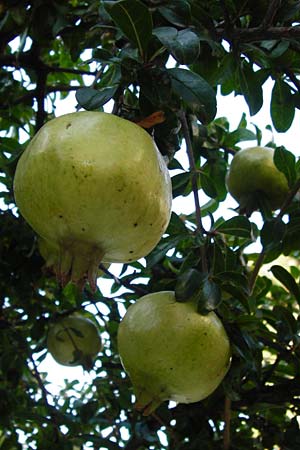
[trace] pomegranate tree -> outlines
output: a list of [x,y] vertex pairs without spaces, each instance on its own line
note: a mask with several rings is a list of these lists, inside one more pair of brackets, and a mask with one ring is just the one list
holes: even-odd
[[136,260],[147,255],[159,241],[169,222],[171,210],[171,183],[167,167],[152,138],[144,129],[129,121],[108,113],[84,111],[65,115],[54,119],[45,124],[32,140],[18,162],[14,182],[14,190],[16,203],[21,213],[38,235],[47,242],[50,249],[49,253],[56,272],[62,282],[73,281],[81,284],[87,277],[93,289],[95,286],[99,262],[124,263]]

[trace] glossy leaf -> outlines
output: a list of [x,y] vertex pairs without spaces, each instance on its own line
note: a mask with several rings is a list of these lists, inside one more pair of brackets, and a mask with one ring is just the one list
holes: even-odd
[[211,311],[215,310],[220,303],[222,299],[221,290],[218,284],[208,278],[206,278],[203,283],[202,288],[199,293],[198,300],[198,312],[201,314],[206,314]]
[[272,274],[285,286],[295,298],[300,305],[300,290],[298,285],[293,277],[286,269],[281,266],[277,265],[273,265],[270,270],[271,270]]
[[295,109],[294,104],[292,100],[291,91],[289,85],[285,82],[280,79],[275,82],[272,92],[271,105],[271,115],[273,124],[277,132],[283,132],[287,131],[290,127],[293,121],[295,113]]
[[106,87],[102,89],[98,90],[91,88],[85,87],[79,89],[76,93],[76,98],[81,107],[87,110],[96,110],[105,104],[112,98],[116,91],[117,85],[113,87]]
[[249,220],[244,216],[236,216],[222,223],[216,227],[216,231],[220,232],[224,234],[227,234],[235,236],[247,238],[251,238],[251,224]]
[[122,0],[117,2],[107,1],[104,3],[107,11],[129,40],[136,45],[139,50],[141,55],[143,55],[147,49],[148,43],[151,37],[152,29],[152,19],[148,8],[139,0]]
[[189,64],[193,63],[198,56],[200,51],[200,41],[198,36],[192,30],[188,29],[180,30],[179,32],[176,28],[170,27],[160,27],[153,31],[154,34],[170,52],[177,61],[182,64]]
[[167,21],[176,26],[183,27],[188,26],[191,20],[191,8],[189,0],[173,0],[172,2],[168,2],[164,5],[159,7],[158,9],[160,13]]
[[177,96],[181,98],[203,123],[208,123],[214,119],[216,112],[216,94],[210,85],[201,77],[195,73],[192,72],[185,69],[177,68],[169,69],[168,72],[171,77],[173,89]]
[[283,172],[287,179],[290,187],[293,185],[296,179],[296,167],[295,165],[296,159],[294,154],[287,150],[283,147],[278,147],[275,149],[274,156],[274,163],[278,169],[282,172]]
[[175,288],[175,292],[176,300],[180,302],[184,302],[189,301],[193,299],[198,298],[200,290],[202,290],[204,277],[202,273],[195,269],[191,268],[179,275]]
[[278,219],[273,219],[265,222],[261,231],[261,239],[264,250],[266,252],[281,248],[282,243],[286,232],[286,225],[282,220]]

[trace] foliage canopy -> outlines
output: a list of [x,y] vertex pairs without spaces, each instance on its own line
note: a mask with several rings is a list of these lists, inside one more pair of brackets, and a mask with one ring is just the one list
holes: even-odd
[[[293,0],[254,1],[150,0],[101,1],[97,0],[2,0],[0,4],[0,161],[2,186],[0,260],[0,449],[113,449],[276,449],[299,449],[300,346],[299,289],[300,213],[298,191],[300,184],[300,165],[292,150],[267,143],[275,149],[274,162],[287,178],[290,191],[280,210],[273,213],[266,201],[261,202],[262,227],[236,209],[229,220],[220,217],[220,206],[227,196],[225,180],[228,164],[244,140],[259,145],[263,137],[261,130],[251,131],[243,115],[237,129],[230,130],[230,118],[216,118],[216,93],[243,95],[253,116],[260,110],[264,101],[262,88],[267,79],[273,80],[270,110],[273,128],[280,132],[288,131],[300,106],[300,3]],[[14,204],[12,183],[17,160],[31,138],[44,122],[55,116],[55,102],[75,92],[79,107],[90,110],[101,110],[111,100],[112,113],[143,124],[152,135],[167,161],[172,177],[174,198],[194,195],[196,209],[187,216],[173,213],[167,232],[155,249],[144,260],[123,266],[117,277],[104,266],[104,279],[113,280],[110,295],[103,295],[101,278],[96,294],[87,287],[80,293],[71,283],[62,289],[45,267],[33,232],[18,214]],[[232,343],[232,365],[222,385],[208,398],[196,404],[171,406],[165,403],[147,418],[133,408],[131,383],[121,366],[116,346],[117,329],[125,308],[142,295],[161,290],[175,290],[179,302],[194,297],[202,314],[214,309],[222,319]],[[91,372],[92,382],[89,386],[67,381],[59,394],[51,393],[46,374],[38,369],[47,355],[46,340],[49,323],[60,315],[92,310],[103,334],[104,348]],[[176,157],[183,140],[186,144],[190,169],[184,169]],[[249,247],[254,241],[262,243],[262,252],[251,253]],[[199,190],[208,196],[207,204],[199,204]],[[163,111],[164,121],[150,115]],[[203,217],[210,218],[210,227],[204,227]]]

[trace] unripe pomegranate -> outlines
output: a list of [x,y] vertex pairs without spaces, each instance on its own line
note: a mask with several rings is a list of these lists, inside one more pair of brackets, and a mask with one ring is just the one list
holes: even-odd
[[87,278],[94,289],[99,262],[122,263],[133,261],[145,256],[155,247],[168,225],[171,211],[171,183],[166,165],[149,134],[136,124],[111,114],[85,111],[65,115],[50,121],[43,126],[32,140],[18,162],[14,182],[15,201],[21,213],[39,236],[51,243],[51,250],[58,248],[58,255],[50,254],[60,280],[66,282],[70,279],[77,283]]
[[60,364],[68,366],[76,366],[81,365],[88,370],[92,368],[94,359],[100,351],[102,347],[101,338],[97,327],[93,321],[83,315],[77,314],[72,314],[72,315],[58,319],[56,322],[51,324],[48,331],[47,342],[48,351],[49,351],[54,359]]
[[222,381],[229,367],[230,361],[230,344],[225,330],[221,321],[214,312],[201,316],[197,311],[197,306],[195,302],[180,303],[176,301],[174,291],[164,291],[146,295],[129,307],[119,327],[118,334],[118,348],[123,367],[131,379],[136,397],[136,408],[143,411],[144,415],[149,415],[162,401],[171,400],[181,403],[190,403],[202,400],[214,391]]
[[274,149],[267,147],[256,146],[243,149],[237,152],[233,158],[227,174],[226,181],[228,190],[240,205],[241,209],[248,213],[258,209],[262,196],[265,196],[272,210],[278,209],[282,204],[288,193],[289,189],[288,183],[285,175],[275,166],[274,159]]

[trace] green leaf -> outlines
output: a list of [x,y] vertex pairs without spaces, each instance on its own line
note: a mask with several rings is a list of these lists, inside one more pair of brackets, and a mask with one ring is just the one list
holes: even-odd
[[110,15],[116,24],[121,29],[124,34],[139,50],[141,56],[143,56],[146,50],[152,34],[152,18],[148,8],[139,0],[122,0],[117,2],[109,1],[104,3],[106,10]]
[[184,302],[189,301],[198,297],[203,285],[203,274],[194,268],[186,269],[182,274],[179,275],[175,288],[175,294],[176,300],[180,302]]
[[176,28],[170,27],[159,27],[154,30],[153,33],[162,43],[169,51],[172,55],[179,63],[184,64],[192,64],[197,58],[199,54],[200,50],[200,40],[196,33],[189,29],[186,29],[178,31]]
[[292,153],[281,146],[276,148],[274,154],[274,163],[279,170],[284,173],[288,181],[289,186],[293,185],[296,179],[296,159],[293,153]]
[[172,212],[171,217],[167,230],[166,229],[166,234],[170,234],[170,235],[174,234],[183,233],[187,233],[188,230],[187,229],[183,220],[174,212]]
[[244,96],[249,108],[250,114],[251,116],[256,114],[261,108],[263,104],[263,95],[260,77],[259,77],[257,73],[253,71],[252,67],[247,63],[243,62],[243,63],[238,72],[239,78],[240,87],[241,91]]
[[246,238],[251,238],[251,224],[249,220],[244,216],[236,216],[222,223],[216,227],[216,231],[220,232],[221,233]]
[[286,231],[286,224],[280,219],[276,218],[276,219],[267,220],[264,224],[261,233],[261,241],[263,246],[264,252],[267,252],[281,249],[282,244]]
[[184,172],[176,175],[171,178],[172,183],[172,187],[173,197],[174,198],[181,195],[186,195],[190,192],[187,192],[187,187],[190,181],[190,173],[188,172]]
[[201,314],[206,314],[211,311],[215,310],[220,303],[222,299],[221,290],[218,284],[208,278],[206,278],[203,283],[202,288],[199,293],[198,300],[198,312]]
[[231,147],[240,142],[254,140],[256,140],[256,134],[253,132],[247,129],[243,128],[238,128],[238,129],[230,133],[229,133],[225,136],[224,145],[228,147]]
[[212,121],[216,114],[216,95],[213,89],[202,77],[191,71],[179,68],[168,69],[168,72],[171,77],[173,90],[188,106],[197,116],[199,120],[204,123],[208,123]]
[[190,4],[188,0],[172,0],[172,2],[166,2],[166,6],[162,6],[158,8],[159,13],[164,17],[167,21],[176,26],[183,27],[188,26],[191,20],[191,8]]
[[111,99],[117,90],[117,85],[112,87],[104,87],[103,89],[97,90],[92,88],[86,87],[80,88],[76,93],[76,99],[80,105],[82,107],[87,110],[97,110]]
[[218,196],[217,191],[213,178],[211,178],[209,174],[205,173],[205,171],[201,171],[200,173],[200,177],[201,187],[207,196],[213,198],[211,199],[215,199]]
[[273,265],[270,269],[272,273],[288,290],[295,298],[300,305],[300,290],[298,285],[292,275],[285,269],[281,266],[277,265]]
[[225,183],[225,180],[227,169],[226,163],[222,157],[222,159],[218,158],[209,160],[201,167],[200,176],[201,187],[208,196],[213,198],[217,197],[219,201],[223,201],[227,195],[227,191]]
[[291,91],[289,85],[285,82],[280,79],[275,82],[272,90],[271,105],[271,115],[272,121],[276,131],[280,132],[284,132],[288,130],[293,122],[295,111],[294,103],[292,97]]

